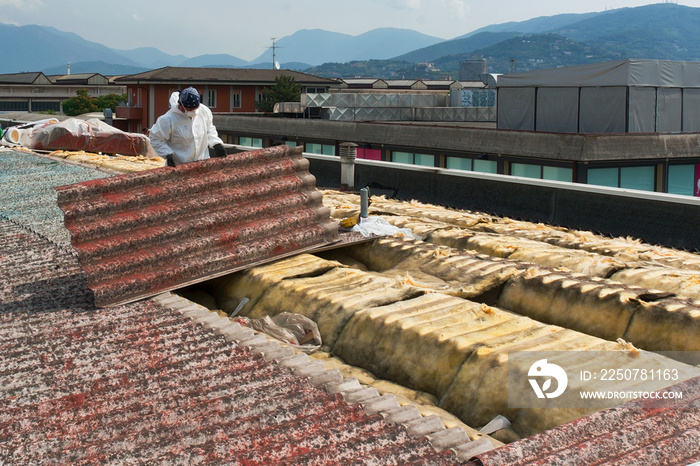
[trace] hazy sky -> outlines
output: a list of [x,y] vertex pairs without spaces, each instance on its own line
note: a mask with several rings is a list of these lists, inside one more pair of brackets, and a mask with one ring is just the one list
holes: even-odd
[[[65,0],[0,0],[0,23],[19,25],[37,24],[75,33],[86,39],[118,49],[130,49],[147,46],[157,48],[164,52],[192,57],[199,55],[225,53],[247,60],[254,59],[271,46],[273,37],[278,39],[302,29],[319,29],[355,35],[380,27],[406,28],[444,39],[451,39],[488,25],[565,13],[581,13],[658,3],[650,0],[599,0],[577,1],[547,0],[295,0]],[[700,8],[700,0],[684,0],[671,2]],[[283,49],[277,55],[283,60]]]

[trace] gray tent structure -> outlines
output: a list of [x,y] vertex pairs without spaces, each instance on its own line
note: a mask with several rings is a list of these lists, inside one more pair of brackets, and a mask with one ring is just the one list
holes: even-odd
[[502,75],[498,77],[498,129],[570,133],[655,133],[700,132],[700,62],[626,59],[553,69]]

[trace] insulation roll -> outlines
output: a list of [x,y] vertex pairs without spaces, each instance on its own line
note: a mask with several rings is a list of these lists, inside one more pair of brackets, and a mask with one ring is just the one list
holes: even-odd
[[599,255],[580,250],[574,250],[552,246],[547,247],[549,248],[531,249],[526,248],[520,249],[509,256],[509,260],[515,260],[534,264],[541,267],[564,268],[570,271],[596,277],[604,278],[609,277],[612,273],[625,267],[624,263],[613,258]]
[[248,303],[242,310],[244,316],[248,313],[268,288],[281,281],[291,277],[310,276],[319,275],[342,265],[336,262],[324,260],[309,254],[300,254],[293,257],[249,269],[249,270],[225,276],[213,281],[211,287],[214,291],[214,296],[220,308],[229,315],[237,307],[243,298],[248,298]]
[[522,323],[505,313],[497,313],[477,303],[433,293],[407,300],[358,312],[347,324],[333,349],[334,353],[350,364],[362,366],[379,376],[441,397],[444,393],[462,364],[469,354],[472,344],[481,342],[478,336],[476,340],[468,338],[470,334],[478,335],[490,328],[496,328],[503,332],[515,330],[522,327]]
[[663,267],[639,267],[637,268],[631,268],[619,271],[611,276],[611,279],[625,284],[636,285],[651,289],[655,289],[673,293],[688,298],[700,300],[700,271],[696,270],[684,270],[675,268]]
[[684,299],[668,298],[653,302],[645,302],[640,299],[640,304],[633,316],[623,338],[639,347],[655,351],[662,351],[679,352],[669,355],[674,358],[695,365],[700,364],[700,309],[697,304]]
[[301,314],[314,320],[322,334],[324,345],[332,347],[347,322],[356,312],[370,307],[403,300],[420,292],[396,280],[343,267],[336,267],[319,276],[304,278],[288,278],[280,281],[267,288],[249,309],[244,309],[243,314],[254,318],[286,312]]
[[644,290],[636,291],[627,286],[611,281],[578,275],[553,272],[532,267],[527,273],[514,277],[508,281],[497,301],[497,306],[548,323],[572,329],[612,341],[623,337],[633,315],[639,305],[635,298]]

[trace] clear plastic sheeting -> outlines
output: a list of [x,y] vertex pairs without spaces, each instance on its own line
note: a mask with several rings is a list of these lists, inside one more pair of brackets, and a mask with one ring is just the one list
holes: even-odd
[[250,327],[256,330],[264,333],[279,340],[293,345],[306,353],[310,353],[314,352],[320,348],[322,344],[322,339],[317,325],[314,321],[303,315],[283,312],[274,316],[265,316],[261,318],[253,319],[246,317],[239,317],[238,320]]
[[59,119],[51,118],[15,126],[9,127],[5,130],[2,136],[2,144],[12,147],[15,146],[27,146],[31,141],[32,134],[42,128],[59,122]]
[[56,119],[47,120],[11,128],[7,130],[8,138],[3,137],[3,141],[12,145],[18,145],[37,150],[50,150],[83,151],[87,152],[133,156],[142,155],[152,157],[157,156],[151,146],[149,138],[142,134],[124,132],[97,119],[81,120],[74,117],[60,122]]
[[397,235],[412,239],[419,239],[409,228],[400,228],[391,224],[386,220],[380,217],[368,217],[366,218],[360,218],[359,223],[352,227],[351,231],[359,233],[368,238],[382,236],[393,236]]

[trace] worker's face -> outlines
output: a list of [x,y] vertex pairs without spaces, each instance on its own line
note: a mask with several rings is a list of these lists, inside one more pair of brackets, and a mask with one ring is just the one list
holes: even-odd
[[190,109],[186,108],[180,104],[179,105],[180,110],[188,117],[193,119],[196,114],[198,109],[198,107],[197,107]]

